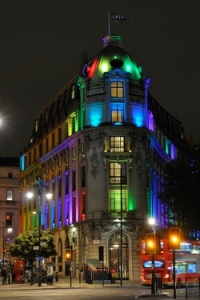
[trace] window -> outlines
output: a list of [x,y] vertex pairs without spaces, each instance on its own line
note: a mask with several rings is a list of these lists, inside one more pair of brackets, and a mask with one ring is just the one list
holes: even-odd
[[72,199],[72,223],[75,223],[76,221],[76,199],[74,196]]
[[7,190],[6,200],[8,201],[12,201],[13,199],[13,191],[11,190]]
[[65,175],[65,195],[68,195],[69,191],[69,177],[67,172]]
[[121,81],[117,81],[115,82],[111,82],[111,97],[114,98],[123,98],[124,96],[124,89],[123,82]]
[[76,126],[76,120],[74,115],[71,119],[72,129],[72,133],[75,133],[75,128],[76,130],[75,124]]
[[39,145],[39,157],[41,157],[43,153],[43,147],[41,142]]
[[12,173],[8,173],[8,177],[9,179],[13,178]]
[[52,133],[52,150],[55,146],[55,133]]
[[110,151],[113,152],[124,152],[124,137],[110,137]]
[[62,188],[62,183],[61,176],[59,176],[58,179],[58,198],[61,198]]
[[111,162],[109,166],[110,172],[110,181],[109,179],[110,184],[126,184],[126,163]]
[[110,192],[110,211],[113,212],[120,212],[121,210],[121,195],[122,197],[122,211],[126,211],[127,204],[125,203],[127,202],[126,199],[126,191],[124,190],[122,190],[122,192],[119,190],[113,190],[111,191]]
[[6,218],[6,222],[5,227],[7,228],[12,227],[12,213],[6,213],[5,220]]
[[35,163],[36,160],[36,148],[34,148],[33,151],[33,159]]
[[76,191],[76,172],[74,169],[72,172],[72,191]]
[[46,153],[48,153],[48,138],[46,138]]
[[81,169],[81,187],[84,188],[85,186],[85,180],[86,182],[85,173],[85,166],[82,166]]
[[35,132],[38,132],[38,120],[36,120],[35,123]]
[[76,148],[74,146],[71,150],[72,158],[72,160],[76,160]]
[[75,97],[75,85],[72,85],[71,90],[71,99],[73,100]]
[[60,144],[62,140],[62,133],[61,128],[58,128],[58,144]]
[[111,121],[114,122],[120,122],[120,123],[124,121],[124,105],[122,104],[113,104],[115,105],[111,105]]

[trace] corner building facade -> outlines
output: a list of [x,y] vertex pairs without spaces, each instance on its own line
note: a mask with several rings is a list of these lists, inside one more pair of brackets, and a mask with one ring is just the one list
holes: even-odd
[[[172,159],[176,158],[184,143],[184,131],[180,122],[173,117],[149,94],[148,89],[151,80],[143,76],[141,68],[121,46],[121,36],[106,36],[103,40],[103,49],[90,61],[85,54],[83,58],[81,70],[36,116],[34,122],[34,129],[29,143],[22,153],[21,158],[20,186],[21,190],[21,214],[20,223],[22,232],[33,229],[38,223],[37,217],[31,213],[36,209],[41,209],[41,224],[44,229],[51,228],[55,238],[57,253],[56,257],[52,258],[54,262],[54,270],[60,274],[68,275],[68,264],[65,259],[66,249],[71,245],[73,254],[72,269],[72,276],[78,276],[78,271],[84,266],[93,267],[99,258],[99,246],[104,246],[104,265],[112,271],[113,277],[134,280],[139,279],[140,269],[140,240],[143,236],[148,217],[155,217],[160,227],[167,228],[170,221],[170,217],[168,209],[162,205],[157,196],[162,178],[164,165]],[[36,178],[42,178],[41,207],[38,207],[37,195],[33,200],[28,201],[25,193],[36,185]],[[49,201],[45,200],[44,193],[47,188],[52,192],[53,198]]]

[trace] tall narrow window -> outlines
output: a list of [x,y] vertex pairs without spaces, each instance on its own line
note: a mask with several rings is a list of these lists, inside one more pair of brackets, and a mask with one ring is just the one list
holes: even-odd
[[111,121],[114,122],[118,122],[120,123],[124,121],[124,105],[122,104],[112,104],[111,107]]
[[75,223],[76,221],[76,199],[74,196],[72,199],[72,223]]
[[122,162],[121,163],[115,162],[111,162],[109,166],[110,168],[110,184],[118,184],[123,183],[121,184],[126,184],[126,163]]
[[62,186],[62,180],[60,175],[58,178],[58,197],[61,198]]
[[85,186],[85,166],[82,166],[81,169],[81,187],[84,188]]
[[124,96],[124,86],[122,81],[118,81],[114,82],[111,82],[111,97],[114,98],[123,98]]
[[48,138],[46,138],[46,153],[47,153],[49,149],[47,148],[49,148],[48,145]]
[[76,126],[76,120],[74,115],[71,119],[72,129],[72,133],[75,133],[75,128],[76,130],[75,124]]
[[6,218],[6,222],[5,227],[7,228],[12,227],[12,220],[13,214],[11,213],[6,213],[5,220]]
[[52,150],[55,146],[55,133],[52,133]]
[[61,128],[58,128],[58,144],[60,144],[62,140],[62,133]]
[[124,152],[124,137],[110,137],[110,151],[113,152]]
[[75,97],[75,85],[72,85],[71,90],[71,99],[73,100]]
[[6,200],[8,201],[12,201],[13,199],[13,191],[11,190],[7,190]]
[[[127,201],[126,190],[122,190],[122,192],[119,190],[114,190],[110,191],[110,211],[114,212],[118,212],[121,211],[121,202],[122,204],[122,211],[126,211],[127,209]],[[121,198],[122,196],[122,200]]]
[[42,143],[40,143],[39,146],[39,157],[42,157],[43,152],[42,149],[43,151]]
[[67,172],[65,175],[65,195],[68,195],[69,193],[69,177]]
[[36,159],[36,148],[34,148],[33,153],[34,159],[33,157],[35,163]]
[[75,191],[76,189],[76,172],[74,169],[72,172],[72,191]]

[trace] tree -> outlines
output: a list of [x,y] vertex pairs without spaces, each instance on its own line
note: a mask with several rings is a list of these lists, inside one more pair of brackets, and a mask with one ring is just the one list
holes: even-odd
[[168,208],[172,216],[173,220],[179,226],[189,233],[190,232],[200,230],[199,214],[200,208],[200,203],[199,199],[200,191],[200,166],[199,151],[195,151],[195,148],[186,155],[181,157],[166,164],[164,171],[164,179],[162,183],[162,191],[158,195],[161,200]]
[[10,254],[14,257],[19,257],[24,259],[32,264],[36,259],[37,256],[41,256],[45,258],[47,258],[53,255],[56,255],[54,239],[53,235],[52,235],[50,230],[40,230],[40,252],[39,254],[39,250],[35,250],[33,246],[39,246],[39,233],[38,228],[35,228],[34,231],[28,231],[20,235],[14,239],[14,243],[10,247]]

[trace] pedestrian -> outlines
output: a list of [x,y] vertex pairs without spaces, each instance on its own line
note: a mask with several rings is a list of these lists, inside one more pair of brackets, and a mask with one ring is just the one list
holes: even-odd
[[1,272],[2,280],[2,285],[6,284],[7,278],[7,272],[5,268],[3,268]]
[[16,270],[12,269],[12,283],[16,282],[15,281],[15,271]]

